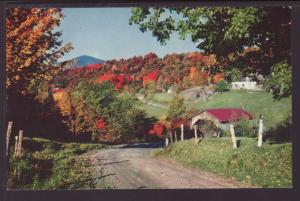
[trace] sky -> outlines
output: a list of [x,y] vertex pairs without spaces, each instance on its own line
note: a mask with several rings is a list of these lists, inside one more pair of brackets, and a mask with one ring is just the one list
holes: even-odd
[[61,37],[63,44],[71,42],[74,48],[71,52],[65,55],[61,60],[62,61],[83,55],[88,55],[105,60],[125,58],[129,58],[135,56],[144,55],[150,52],[155,52],[160,58],[170,53],[179,53],[195,51],[200,51],[196,48],[196,44],[192,42],[190,38],[183,40],[179,39],[178,33],[173,33],[170,40],[163,46],[153,37],[151,32],[142,33],[139,29],[137,25],[129,25],[128,21],[131,15],[130,8],[62,8],[65,17],[62,21],[61,26],[57,29],[62,31],[62,35]]

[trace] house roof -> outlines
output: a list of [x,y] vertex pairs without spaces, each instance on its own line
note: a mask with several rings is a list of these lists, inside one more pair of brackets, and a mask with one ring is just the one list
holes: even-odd
[[193,117],[205,111],[214,117],[218,119],[221,123],[226,122],[232,121],[239,120],[243,118],[250,119],[250,120],[255,118],[255,116],[244,110],[239,108],[213,108],[211,109],[207,109],[203,110],[195,115]]

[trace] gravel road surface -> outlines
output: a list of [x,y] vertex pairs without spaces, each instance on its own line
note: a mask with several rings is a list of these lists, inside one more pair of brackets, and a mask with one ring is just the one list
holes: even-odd
[[120,145],[113,146],[109,149],[101,150],[95,152],[91,152],[88,156],[92,164],[93,165],[104,173],[103,177],[110,182],[117,189],[179,189],[188,188],[192,189],[211,188],[248,188],[251,186],[240,183],[232,179],[226,179],[209,172],[203,171],[197,169],[186,167],[172,160],[150,158],[149,153],[155,149],[161,149],[163,145],[160,143],[138,143],[140,144]]

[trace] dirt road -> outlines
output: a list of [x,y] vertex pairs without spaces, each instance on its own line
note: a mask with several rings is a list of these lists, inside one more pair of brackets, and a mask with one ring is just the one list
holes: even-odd
[[163,144],[155,143],[150,144],[148,143],[140,143],[142,144],[124,145],[112,146],[110,149],[100,150],[95,153],[90,154],[89,156],[92,163],[96,167],[103,170],[105,179],[107,179],[118,189],[169,189],[192,188],[244,188],[249,186],[242,184],[230,179],[225,179],[208,172],[207,172],[185,167],[171,160],[159,159],[154,159],[149,156],[150,151],[161,148]]

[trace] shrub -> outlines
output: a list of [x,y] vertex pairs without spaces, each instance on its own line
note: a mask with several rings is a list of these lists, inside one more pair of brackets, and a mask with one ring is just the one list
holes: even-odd
[[274,65],[271,69],[271,73],[266,80],[264,84],[267,90],[267,91],[271,91],[275,100],[278,100],[284,97],[289,97],[292,93],[292,72],[291,65],[287,63],[287,61],[286,60],[281,62]]
[[168,114],[167,115],[170,120],[178,118],[184,114],[186,110],[186,107],[184,103],[184,98],[181,96],[177,95],[175,96],[174,96],[169,105],[168,112]]
[[145,95],[145,89],[143,88],[142,87],[139,91],[139,93]]
[[292,118],[289,114],[289,116],[287,116],[285,120],[279,125],[274,128],[272,128],[265,133],[264,139],[274,141],[279,143],[286,142],[291,142],[292,135],[291,130],[292,122]]
[[254,128],[257,128],[253,125],[254,123],[246,119],[243,119],[241,120],[240,121],[236,123],[235,128],[235,132],[236,136],[249,137],[256,137],[257,135],[258,130]]
[[239,69],[237,68],[231,68],[233,69],[228,69],[224,72],[224,76],[227,82],[233,82],[238,81],[241,75],[241,73]]
[[228,83],[223,80],[221,80],[215,87],[215,91],[218,92],[222,92],[229,91],[229,87]]

